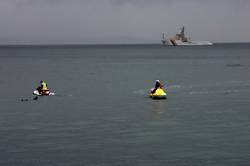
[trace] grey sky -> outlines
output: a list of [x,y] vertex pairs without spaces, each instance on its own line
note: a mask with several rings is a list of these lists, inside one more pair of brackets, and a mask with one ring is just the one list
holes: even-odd
[[186,33],[194,40],[208,40],[214,42],[250,42],[250,0],[0,0],[0,44],[62,44],[71,43],[83,44],[124,43],[156,43],[160,41],[162,31],[166,32],[169,36],[173,36],[183,24],[186,28]]

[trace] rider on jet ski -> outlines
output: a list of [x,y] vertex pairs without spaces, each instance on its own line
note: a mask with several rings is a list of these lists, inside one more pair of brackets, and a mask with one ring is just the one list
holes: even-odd
[[40,85],[37,89],[40,94],[44,94],[48,91],[47,84],[45,82],[41,80],[40,83]]
[[151,90],[152,95],[154,92],[155,94],[155,91],[159,88],[163,88],[163,86],[161,82],[159,81],[161,80],[156,80],[155,86],[153,90]]

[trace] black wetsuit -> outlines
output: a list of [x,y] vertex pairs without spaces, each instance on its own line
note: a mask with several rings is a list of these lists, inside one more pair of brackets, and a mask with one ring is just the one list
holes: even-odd
[[155,87],[152,92],[152,93],[156,93],[155,92],[158,88],[162,88],[162,84],[160,82],[156,82]]
[[39,94],[42,90],[42,86],[39,86],[39,88],[38,86],[36,90],[38,90]]

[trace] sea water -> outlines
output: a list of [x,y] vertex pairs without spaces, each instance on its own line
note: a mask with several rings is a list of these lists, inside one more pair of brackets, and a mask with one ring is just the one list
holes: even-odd
[[[250,166],[250,44],[216,44],[211,46],[190,46],[176,47],[156,45],[111,45],[25,46],[0,46],[0,165],[9,166],[32,166],[37,165],[80,166],[84,165],[93,166],[190,166]],[[161,80],[167,92],[168,100],[153,100],[148,97],[149,90],[154,86],[156,78]],[[43,97],[33,100],[32,92],[39,84],[40,80],[44,80],[51,91],[55,92],[56,96]]]

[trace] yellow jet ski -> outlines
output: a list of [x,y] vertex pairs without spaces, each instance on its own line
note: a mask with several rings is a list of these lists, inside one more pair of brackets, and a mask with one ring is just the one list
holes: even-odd
[[166,99],[167,97],[166,93],[162,88],[158,88],[155,92],[156,93],[152,93],[152,88],[151,90],[151,94],[150,92],[149,97],[151,97],[153,99],[157,99],[155,100],[160,99]]

